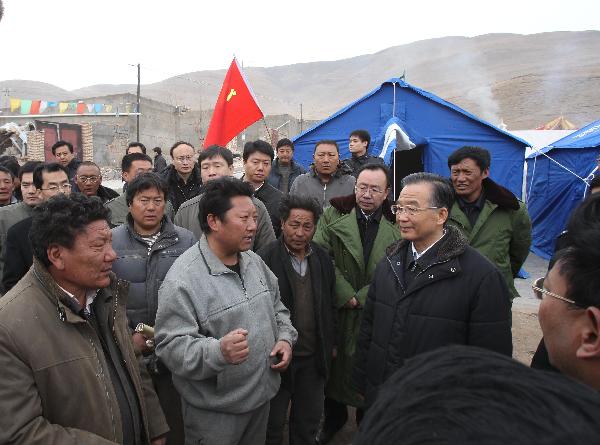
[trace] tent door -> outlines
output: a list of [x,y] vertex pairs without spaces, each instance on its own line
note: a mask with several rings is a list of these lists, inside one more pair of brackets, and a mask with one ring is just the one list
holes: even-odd
[[418,146],[413,149],[409,150],[395,151],[392,162],[393,164],[392,170],[394,178],[394,194],[395,192],[394,200],[396,200],[400,192],[402,179],[410,174],[424,171],[423,158],[423,152],[424,146]]

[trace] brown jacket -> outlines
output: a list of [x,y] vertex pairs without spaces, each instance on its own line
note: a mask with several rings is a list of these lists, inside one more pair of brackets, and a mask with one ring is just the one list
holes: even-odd
[[[0,300],[0,405],[2,414],[0,418],[0,444],[61,444],[107,444],[122,443],[122,428],[119,407],[100,342],[96,332],[86,320],[73,312],[64,303],[67,297],[40,262],[34,260],[34,265],[19,283]],[[138,397],[146,442],[165,434],[168,428],[149,377],[136,358],[127,325],[125,313],[128,284],[112,275],[110,287],[98,291],[95,304],[96,315],[100,328],[111,329]]]

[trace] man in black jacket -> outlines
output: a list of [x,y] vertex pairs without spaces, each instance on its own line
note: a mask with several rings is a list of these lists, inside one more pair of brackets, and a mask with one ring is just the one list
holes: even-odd
[[335,342],[335,271],[328,253],[311,241],[322,209],[318,202],[307,197],[288,195],[281,201],[282,237],[257,252],[277,277],[282,301],[290,311],[292,322],[298,332],[298,340],[294,349],[294,355],[291,365],[283,375],[280,390],[271,401],[266,445],[278,445],[282,443],[283,430],[290,400],[292,404],[289,425],[289,444],[314,443],[323,408],[325,383],[329,373]]
[[288,194],[295,179],[300,175],[306,173],[306,170],[299,164],[293,160],[294,146],[290,139],[285,138],[280,140],[279,140],[276,146],[276,152],[277,158],[273,161],[271,170],[268,176],[267,180],[271,185],[279,190],[286,195]]
[[52,153],[55,157],[57,162],[66,168],[68,174],[69,180],[72,180],[76,173],[78,167],[81,162],[76,156],[74,152],[74,147],[70,142],[59,140],[51,148]]
[[179,141],[174,144],[170,150],[170,155],[173,160],[173,164],[166,168],[160,173],[162,178],[167,182],[169,189],[167,198],[171,203],[175,214],[182,203],[200,194],[202,184],[201,179],[200,171],[195,162],[195,151],[193,146],[189,142]]
[[508,287],[502,275],[494,265],[470,246],[458,229],[446,224],[453,201],[453,188],[444,178],[430,173],[415,173],[404,178],[402,191],[393,210],[403,238],[389,247],[384,258],[377,266],[364,308],[357,348],[357,358],[353,378],[357,388],[364,397],[366,408],[372,403],[379,386],[410,357],[449,344],[462,344],[482,347],[510,356],[512,352]]
[[154,158],[154,172],[159,173],[163,171],[167,166],[167,163],[163,155],[162,156],[162,151],[161,147],[156,146],[153,150],[156,154]]
[[368,148],[371,140],[370,135],[366,130],[354,130],[349,137],[349,150],[351,154],[351,157],[342,161],[344,172],[350,174],[356,178],[362,167],[369,163],[384,164],[383,159],[379,157],[368,155]]
[[72,193],[80,192],[89,197],[96,196],[104,203],[119,196],[117,192],[107,187],[101,185],[102,181],[102,176],[100,168],[94,162],[88,161],[84,161],[79,164],[74,180],[74,185],[72,189]]

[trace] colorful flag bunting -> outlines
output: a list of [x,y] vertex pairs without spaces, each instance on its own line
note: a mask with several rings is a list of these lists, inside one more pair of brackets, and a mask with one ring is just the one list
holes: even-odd
[[33,100],[31,106],[30,114],[39,114],[40,112],[41,100]]
[[105,108],[106,112],[108,113],[112,112],[113,106],[111,105],[106,105]]
[[56,107],[58,106],[58,102],[54,101],[49,101],[48,103],[48,107]]
[[20,108],[21,114],[30,114],[31,107],[32,103],[32,100],[26,99],[22,99],[21,102],[21,110]]
[[40,113],[41,113],[45,112],[48,106],[49,102],[45,101],[42,100],[40,104]]
[[94,104],[87,104],[87,109],[88,113],[92,113],[93,112]]
[[100,113],[102,110],[103,106],[104,105],[100,103],[96,103],[94,104],[93,105],[93,109],[94,113]]
[[68,109],[69,105],[69,104],[64,102],[60,102],[58,106],[59,108],[59,112],[62,113],[63,113]]
[[13,112],[20,108],[21,104],[21,99],[15,99],[11,98],[10,101],[10,111]]

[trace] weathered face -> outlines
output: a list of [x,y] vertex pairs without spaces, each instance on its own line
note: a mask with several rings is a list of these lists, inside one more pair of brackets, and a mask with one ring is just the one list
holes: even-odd
[[123,178],[126,183],[128,183],[140,174],[144,173],[148,173],[153,171],[153,167],[151,162],[146,160],[136,160],[132,162],[130,167],[128,171],[122,173]]
[[248,156],[247,160],[243,164],[245,172],[245,180],[249,182],[258,184],[264,182],[271,170],[271,165],[272,161],[270,156],[260,152],[254,152]]
[[112,268],[112,263],[116,258],[116,254],[111,245],[112,235],[108,223],[104,220],[99,220],[88,224],[84,230],[76,235],[73,246],[69,249],[63,246],[54,245],[48,246],[48,257],[62,278],[73,287],[77,289],[90,290],[107,287],[110,283],[109,274]]
[[30,206],[34,206],[40,203],[40,198],[36,188],[33,182],[33,173],[32,172],[28,173],[23,173],[21,183],[20,185],[24,203]]
[[277,149],[277,159],[278,157],[280,163],[284,165],[286,165],[290,164],[293,157],[293,149],[289,146],[282,146]]
[[216,157],[208,158],[203,160],[200,165],[201,175],[203,183],[222,177],[227,177],[233,175],[233,165],[228,165],[227,161],[221,156],[214,156]]
[[339,162],[339,155],[336,147],[332,144],[321,144],[316,147],[313,157],[315,169],[319,174],[327,175],[331,175],[337,170]]
[[251,248],[254,237],[256,233],[257,223],[257,211],[250,197],[246,196],[236,196],[231,199],[232,208],[225,213],[222,220],[212,215],[208,215],[208,222],[212,232],[210,235],[218,238],[220,244],[229,252],[238,252],[245,251]]
[[[402,237],[407,240],[418,243],[434,243],[435,239],[443,229],[443,225],[447,218],[448,214],[446,209],[429,209],[433,190],[431,184],[423,182],[405,186],[402,190],[396,204],[400,206],[404,207],[405,211],[396,211],[396,221],[400,229]],[[419,209],[412,212],[415,215],[411,215],[411,209]]]
[[74,153],[71,153],[67,145],[64,146],[58,147],[55,150],[55,157],[57,161],[57,162],[66,167],[71,161],[74,157]]
[[385,173],[381,170],[363,170],[358,176],[355,188],[356,200],[358,205],[364,212],[368,214],[376,210],[382,205],[386,198],[389,191],[387,184],[387,179]]
[[138,233],[143,235],[156,233],[159,230],[163,216],[166,202],[162,191],[155,188],[151,188],[137,192],[128,208],[134,222],[134,228]]
[[358,136],[354,135],[349,138],[349,151],[353,154],[357,156],[361,156],[365,154],[367,150],[367,145],[368,145],[367,141],[362,141]]
[[190,146],[186,144],[179,144],[173,151],[173,160],[175,168],[179,173],[183,175],[190,174],[193,169],[195,160],[195,156],[194,149]]
[[294,253],[301,253],[305,251],[307,246],[314,236],[316,226],[314,222],[314,216],[312,212],[304,209],[291,209],[288,219],[282,222],[282,233],[284,242],[290,251]]
[[0,204],[6,204],[10,203],[11,199],[15,186],[13,176],[9,173],[0,171]]
[[470,158],[465,158],[460,162],[451,166],[451,180],[456,194],[469,202],[475,201],[479,196],[482,190],[482,181],[489,176],[489,169],[482,171],[474,160]]
[[43,172],[42,175],[43,181],[42,188],[37,190],[41,202],[45,202],[51,197],[62,193],[68,196],[71,191],[71,184],[70,184],[66,173],[62,171],[55,172]]
[[77,173],[75,177],[75,181],[80,191],[87,196],[96,196],[99,188],[101,184],[102,178],[99,168],[89,165],[82,165],[77,169]]

